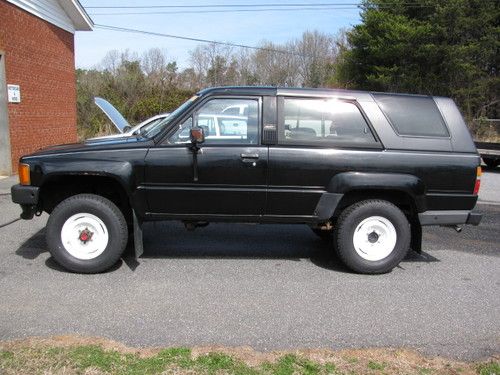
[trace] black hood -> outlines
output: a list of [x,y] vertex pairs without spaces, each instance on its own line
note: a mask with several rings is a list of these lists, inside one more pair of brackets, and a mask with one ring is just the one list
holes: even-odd
[[154,144],[152,140],[139,137],[129,136],[131,137],[122,137],[110,139],[97,140],[89,140],[79,143],[56,145],[41,149],[29,155],[26,157],[69,153],[80,152],[86,152],[96,150],[109,150],[116,149],[137,148],[150,147]]

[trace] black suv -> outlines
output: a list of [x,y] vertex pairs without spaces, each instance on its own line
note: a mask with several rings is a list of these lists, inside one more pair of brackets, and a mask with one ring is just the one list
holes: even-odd
[[112,266],[122,255],[129,237],[133,237],[137,257],[142,254],[142,222],[156,220],[182,220],[189,230],[216,221],[235,222],[308,224],[318,236],[330,239],[341,260],[352,270],[363,273],[381,273],[390,271],[403,259],[410,248],[421,251],[421,225],[442,225],[479,224],[481,215],[470,212],[476,204],[481,172],[479,156],[458,108],[450,98],[337,90],[299,89],[262,87],[223,87],[203,90],[182,105],[165,120],[133,136],[52,147],[21,158],[19,172],[21,184],[12,187],[12,200],[22,206],[22,218],[29,219],[43,211],[50,214],[46,230],[48,247],[55,260],[69,270],[87,273],[101,272]]

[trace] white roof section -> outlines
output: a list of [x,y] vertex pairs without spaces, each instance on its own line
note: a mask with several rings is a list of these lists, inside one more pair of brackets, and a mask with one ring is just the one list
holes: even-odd
[[78,0],[7,0],[7,1],[32,14],[60,28],[72,33],[76,31],[91,31],[93,28],[93,22],[92,20]]

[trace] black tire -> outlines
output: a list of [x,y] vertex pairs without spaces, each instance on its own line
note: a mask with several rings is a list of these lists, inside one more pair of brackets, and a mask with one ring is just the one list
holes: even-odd
[[[68,270],[80,273],[96,273],[105,271],[115,264],[120,258],[127,244],[128,236],[127,223],[122,213],[113,202],[101,196],[90,194],[80,194],[68,198],[55,207],[48,220],[46,234],[46,238],[50,253],[59,264]],[[103,252],[94,258],[90,259],[80,259],[70,254],[63,244],[61,236],[61,232],[66,221],[74,215],[81,213],[87,213],[96,216],[104,223],[109,239]]]
[[[339,257],[348,268],[356,272],[366,274],[374,274],[385,273],[390,271],[401,262],[409,250],[411,237],[411,227],[404,213],[396,206],[388,201],[380,200],[365,200],[354,204],[345,209],[339,217],[334,231],[336,248]],[[366,219],[375,216],[382,217],[389,221],[394,227],[396,235],[396,240],[393,249],[387,256],[382,259],[376,260],[368,260],[361,256],[356,250],[354,244],[354,233],[358,226]],[[378,241],[378,236],[375,237],[374,241]]]
[[322,230],[318,228],[310,228],[314,234],[315,234],[323,240],[325,241],[329,241],[332,240],[333,232],[334,231],[328,230]]
[[487,158],[483,158],[484,163],[490,168],[496,168],[500,163],[500,159]]

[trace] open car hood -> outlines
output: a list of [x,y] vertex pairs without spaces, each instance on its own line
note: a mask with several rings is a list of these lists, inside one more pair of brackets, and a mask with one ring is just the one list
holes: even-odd
[[104,99],[99,97],[95,97],[94,100],[95,104],[100,108],[114,125],[119,132],[123,133],[126,126],[130,127],[130,125],[127,121],[117,109],[110,103]]

